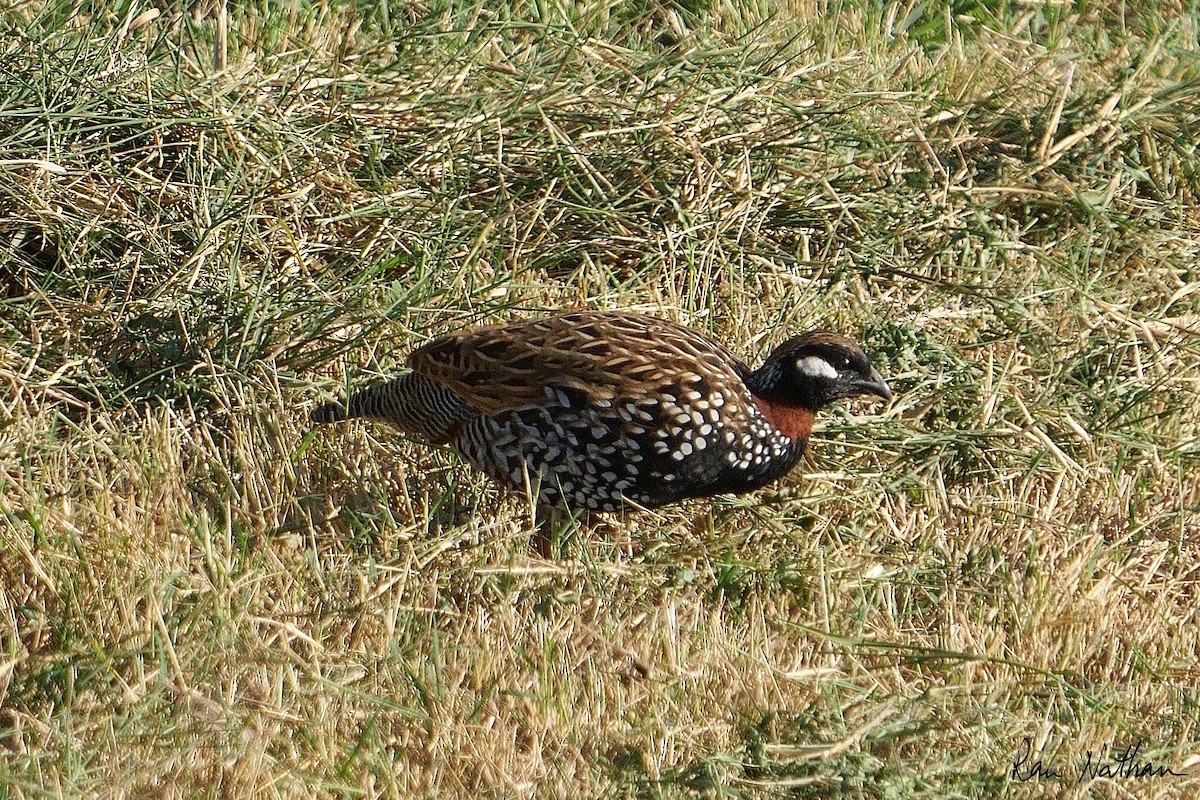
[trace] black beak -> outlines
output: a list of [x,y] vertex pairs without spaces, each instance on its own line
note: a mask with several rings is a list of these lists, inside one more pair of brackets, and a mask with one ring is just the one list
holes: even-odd
[[891,401],[893,397],[893,393],[887,383],[876,369],[871,369],[869,376],[855,381],[853,385],[859,394],[866,395],[874,395],[879,397],[886,401]]

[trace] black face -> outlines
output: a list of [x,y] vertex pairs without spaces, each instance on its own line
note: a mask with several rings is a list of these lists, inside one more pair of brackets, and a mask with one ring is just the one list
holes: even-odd
[[815,331],[796,337],[777,348],[763,367],[774,372],[774,385],[770,393],[776,401],[816,410],[834,401],[862,395],[874,395],[886,400],[892,399],[892,392],[877,370],[872,367],[863,352],[850,339],[825,331]]

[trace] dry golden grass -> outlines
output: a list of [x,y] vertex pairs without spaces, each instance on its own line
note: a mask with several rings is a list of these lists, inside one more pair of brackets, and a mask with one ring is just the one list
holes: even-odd
[[[955,4],[586,2],[501,8],[455,1],[390,7],[316,4],[108,8],[63,1],[11,7],[0,16],[0,689],[0,797],[953,797],[1186,798],[1200,790],[1198,571],[1200,567],[1200,209],[1196,171],[1198,12],[1193,4]],[[803,470],[770,490],[620,519],[565,543],[558,561],[530,555],[528,502],[501,494],[453,459],[364,424],[311,432],[305,418],[311,404],[400,368],[409,348],[454,326],[578,307],[649,310],[707,330],[753,361],[789,333],[821,323],[860,336],[899,394],[888,409],[855,406],[825,414]],[[1140,742],[1137,761],[1182,774],[1115,777],[1080,771]],[[1060,777],[1013,778],[1025,741]]]

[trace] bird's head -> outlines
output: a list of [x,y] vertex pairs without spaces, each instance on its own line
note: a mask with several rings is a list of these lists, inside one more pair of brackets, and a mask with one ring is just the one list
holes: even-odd
[[889,387],[878,371],[872,367],[863,351],[850,339],[830,331],[816,330],[792,338],[778,346],[759,369],[752,374],[750,383],[753,392],[773,403],[815,411],[834,401],[864,395],[875,395],[889,402],[893,396]]

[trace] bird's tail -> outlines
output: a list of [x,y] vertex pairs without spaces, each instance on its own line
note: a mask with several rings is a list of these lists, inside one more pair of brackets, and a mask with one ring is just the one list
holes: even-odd
[[351,394],[347,402],[328,403],[313,410],[309,417],[314,424],[325,424],[357,418],[373,419],[389,423],[408,433],[439,443],[447,442],[476,413],[452,392],[421,376],[411,372],[386,382],[364,388]]

